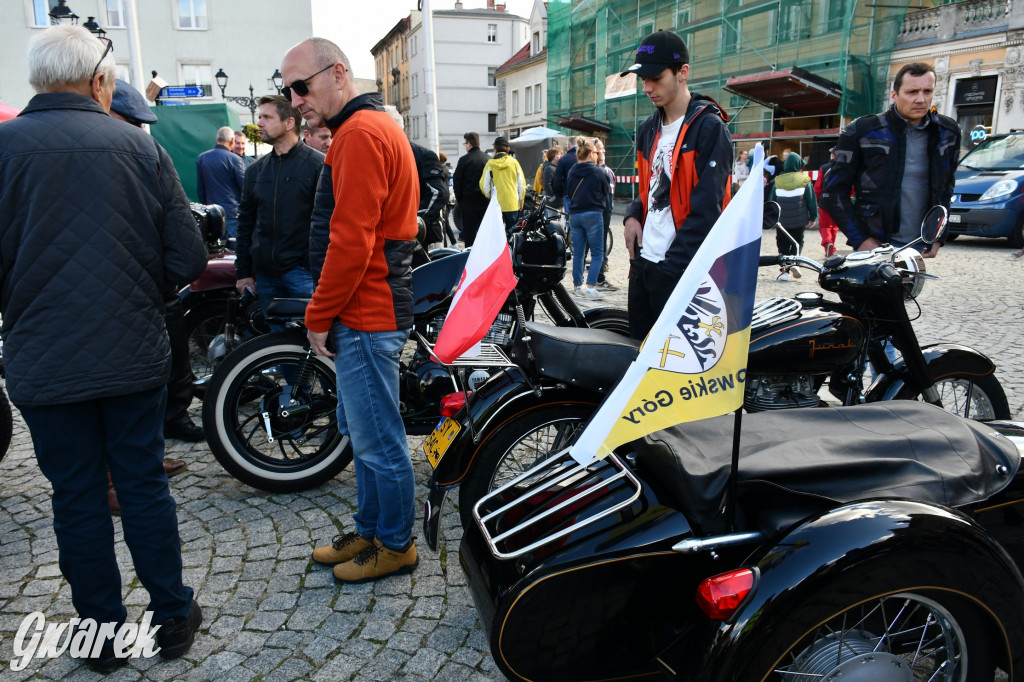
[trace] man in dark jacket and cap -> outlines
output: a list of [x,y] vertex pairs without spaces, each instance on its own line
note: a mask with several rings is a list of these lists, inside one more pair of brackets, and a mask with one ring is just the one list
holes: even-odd
[[[54,525],[63,577],[68,581],[79,618],[104,625],[91,632],[121,631],[127,617],[107,500],[107,467],[120,494],[123,531],[139,580],[147,591],[161,657],[181,657],[190,647],[203,618],[191,588],[184,586],[176,512],[164,469],[163,414],[171,357],[164,321],[163,291],[168,282],[189,282],[203,271],[208,256],[178,177],[166,152],[148,135],[108,116],[115,87],[111,48],[80,26],[53,26],[34,37],[28,51],[29,80],[37,93],[17,118],[0,125],[0,303],[7,388],[31,432],[38,465],[51,484]],[[94,637],[87,664],[106,672],[127,662],[112,638]]]

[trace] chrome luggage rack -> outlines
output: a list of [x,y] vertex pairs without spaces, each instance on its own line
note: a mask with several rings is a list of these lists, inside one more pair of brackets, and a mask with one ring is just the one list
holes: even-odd
[[[614,453],[585,467],[571,458],[566,449],[537,464],[513,480],[481,498],[473,507],[472,514],[493,555],[500,559],[516,558],[563,538],[631,506],[641,495],[642,484]],[[509,515],[513,515],[516,524],[508,528],[499,527],[499,523]],[[523,533],[533,527],[536,532],[533,536]],[[498,507],[492,510],[487,507],[496,502]],[[508,492],[514,492],[514,497],[509,498]]]
[[772,297],[755,302],[753,309],[751,328],[752,332],[776,323],[798,317],[803,307],[801,303],[795,299],[782,297]]

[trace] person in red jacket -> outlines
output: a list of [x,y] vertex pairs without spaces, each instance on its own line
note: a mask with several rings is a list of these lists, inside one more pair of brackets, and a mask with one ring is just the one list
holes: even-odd
[[[325,124],[334,134],[318,184],[310,232],[310,267],[318,282],[305,316],[309,344],[317,355],[336,357],[339,431],[351,439],[357,483],[355,530],[335,537],[331,544],[314,549],[313,560],[330,565],[338,582],[367,582],[387,575],[411,572],[419,562],[412,538],[415,498],[413,468],[399,406],[399,360],[413,323],[411,263],[418,226],[419,180],[411,146],[376,94],[359,95],[347,56],[333,42],[313,37],[290,48],[279,68],[287,85],[282,91],[311,127]],[[328,338],[333,342],[333,352],[327,348]]]
[[829,150],[831,160],[820,168],[813,186],[817,201],[819,222],[818,227],[826,257],[833,255],[836,251],[835,245],[838,234],[838,226],[821,203],[821,199],[823,180],[831,165],[834,158],[834,147]]

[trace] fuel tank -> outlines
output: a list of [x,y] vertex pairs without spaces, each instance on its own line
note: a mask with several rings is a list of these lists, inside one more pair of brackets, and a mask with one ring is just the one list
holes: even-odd
[[867,340],[867,329],[850,306],[825,300],[816,294],[797,294],[796,300],[800,302],[800,309],[792,316],[752,332],[749,351],[748,372],[752,374],[829,374],[855,361]]

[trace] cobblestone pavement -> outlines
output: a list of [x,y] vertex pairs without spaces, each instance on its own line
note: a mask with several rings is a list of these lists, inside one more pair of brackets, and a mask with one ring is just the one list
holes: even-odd
[[[336,586],[329,569],[311,563],[312,546],[326,542],[341,528],[350,528],[356,495],[354,475],[348,470],[321,488],[297,494],[268,494],[249,488],[223,472],[206,446],[169,441],[167,455],[188,460],[190,470],[170,482],[178,507],[186,583],[194,587],[204,611],[204,624],[192,650],[178,661],[137,660],[107,678],[113,680],[417,680],[502,680],[489,654],[487,638],[475,612],[457,556],[460,533],[457,513],[449,506],[443,518],[440,552],[419,545],[421,563],[415,573],[361,586]],[[50,622],[65,622],[73,616],[69,590],[60,575],[50,509],[50,487],[36,466],[28,431],[17,417],[12,449],[0,467],[0,679],[99,679],[69,656],[34,662],[21,674],[10,671],[13,635],[27,613],[41,610]],[[923,311],[915,326],[923,342],[957,341],[977,348],[994,358],[1013,413],[1024,418],[1024,344],[1020,343],[1023,262],[1013,261],[1004,242],[962,239],[943,248],[938,259],[928,261],[928,270],[942,278],[928,283],[920,300]],[[139,622],[148,596],[135,577],[115,519],[129,621]],[[810,272],[799,281],[777,282],[771,269],[764,268],[758,282],[758,297],[818,289]],[[418,438],[410,438],[421,501],[429,471]],[[625,285],[627,261],[619,238],[611,256],[610,278]],[[605,303],[625,308],[625,287],[608,295]],[[809,233],[806,254],[819,259],[823,252]],[[766,232],[762,252],[774,253],[774,235]]]

